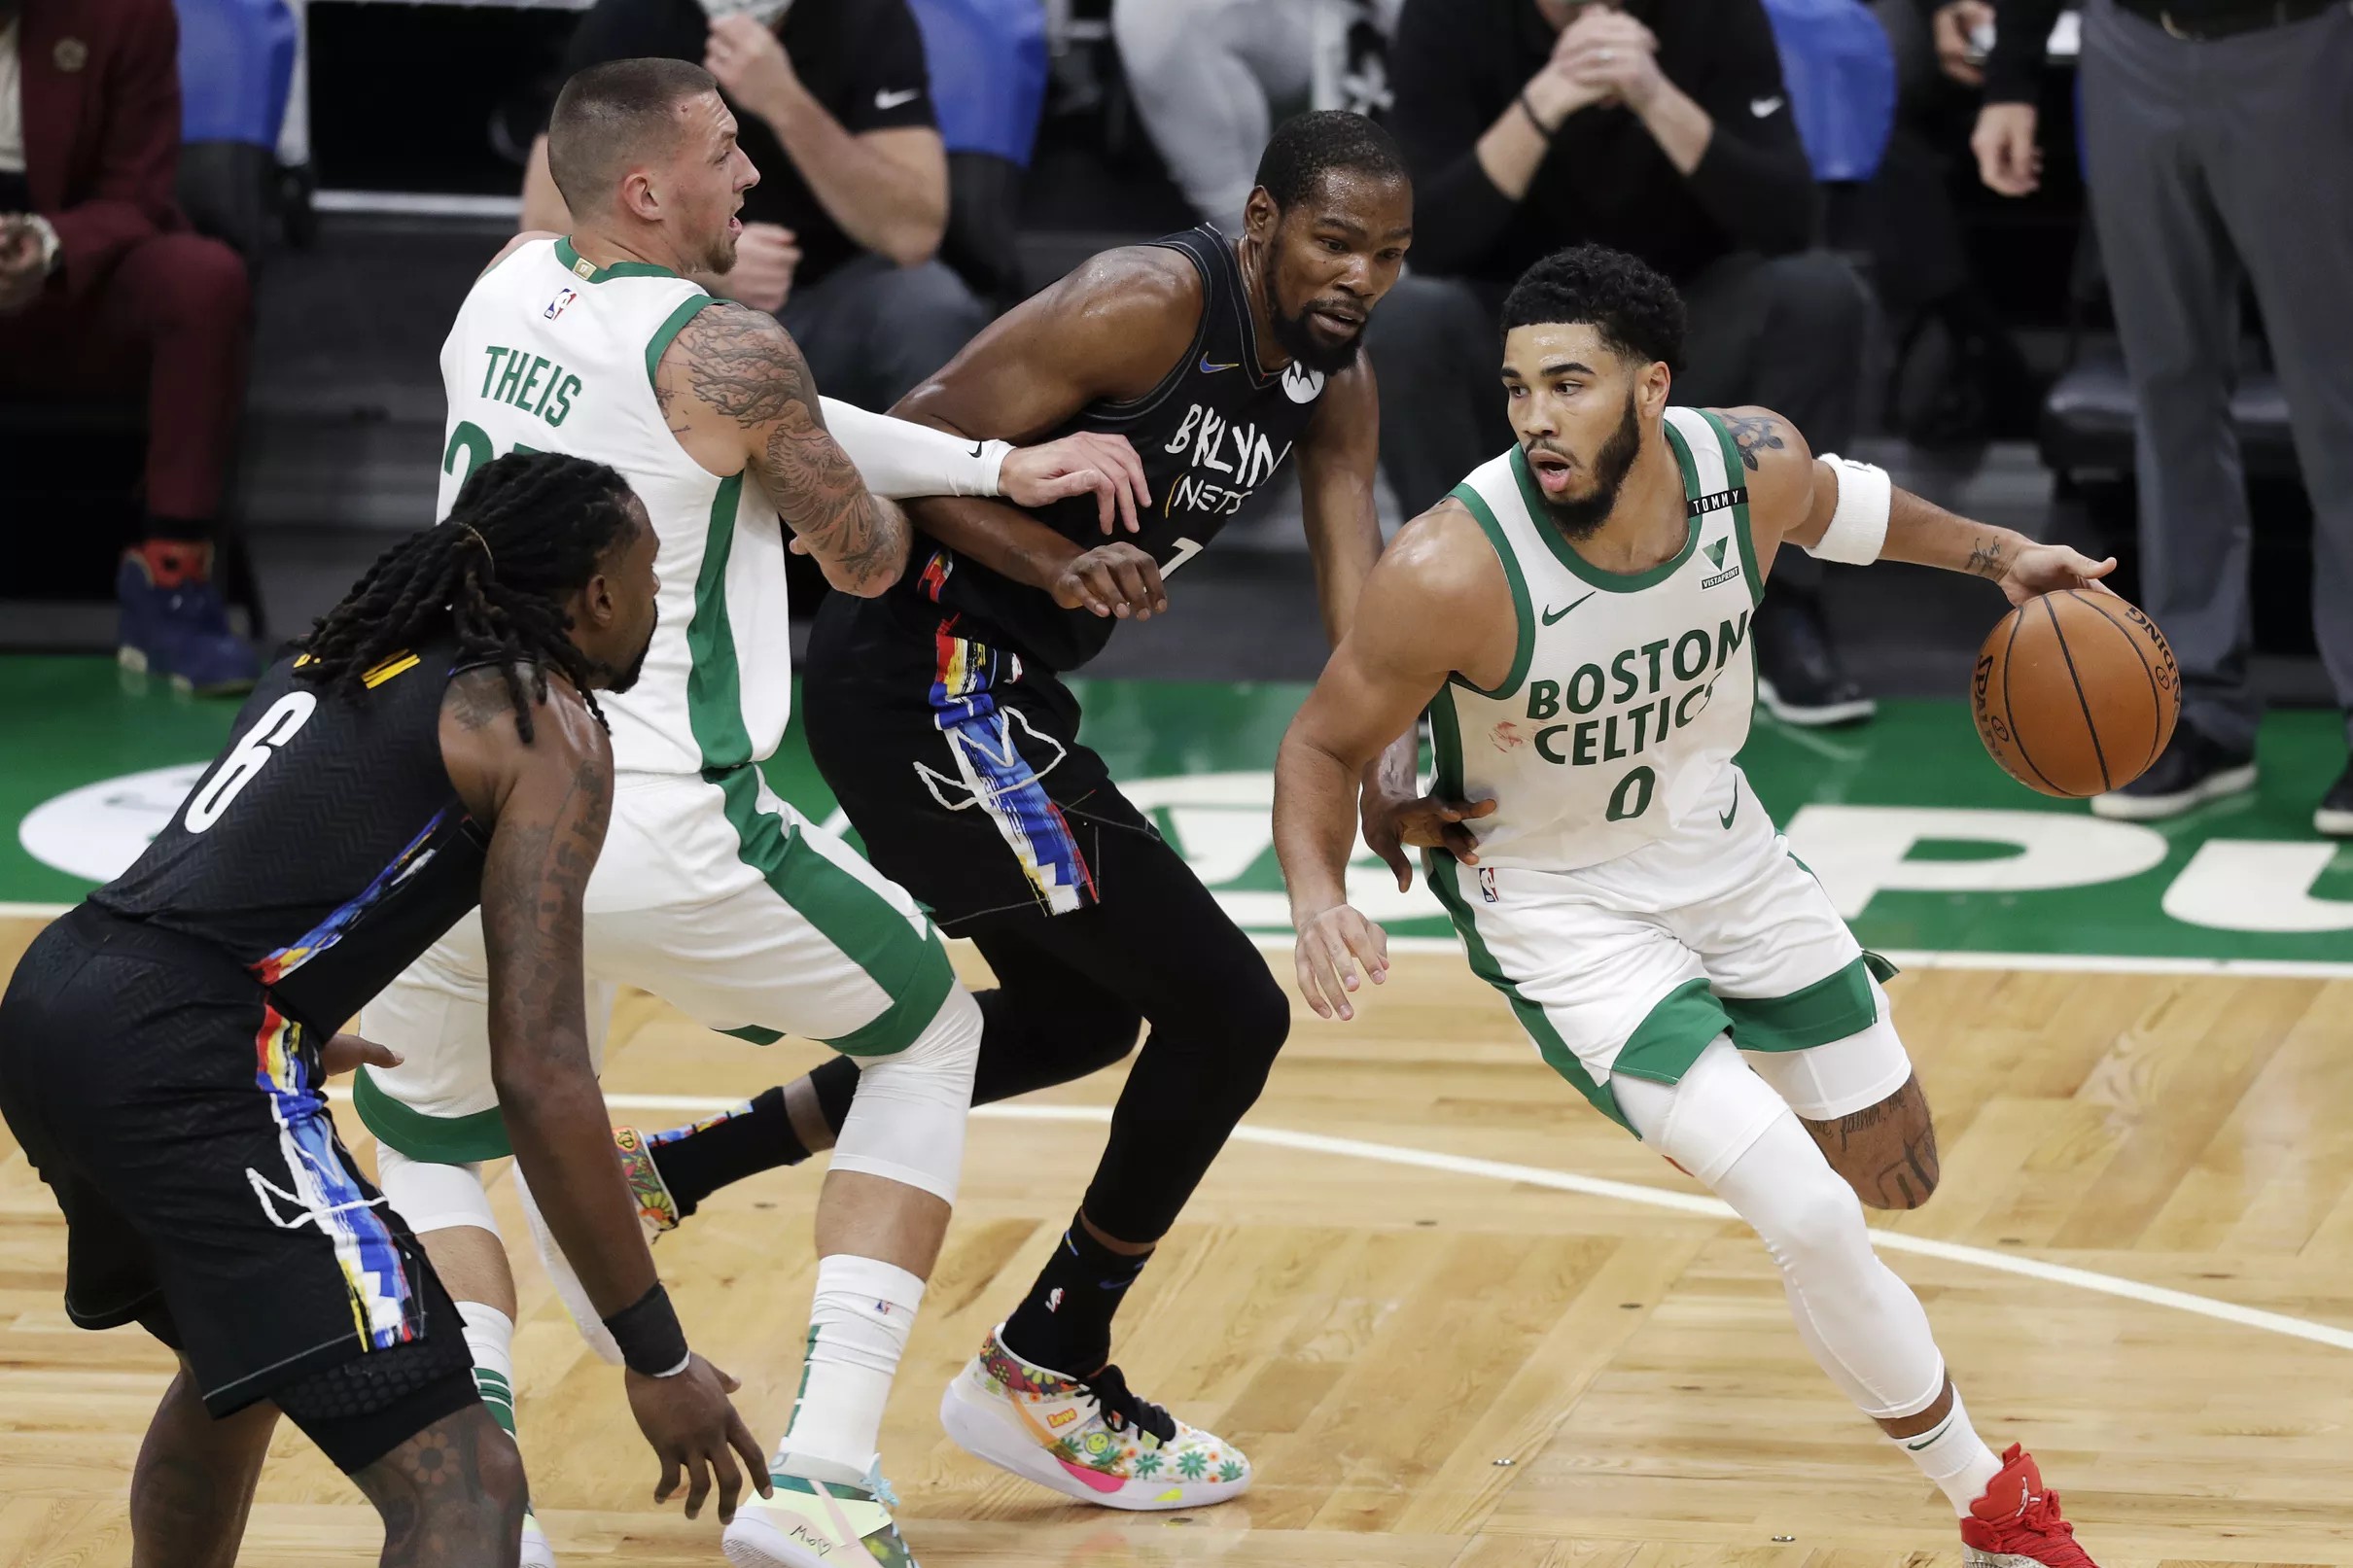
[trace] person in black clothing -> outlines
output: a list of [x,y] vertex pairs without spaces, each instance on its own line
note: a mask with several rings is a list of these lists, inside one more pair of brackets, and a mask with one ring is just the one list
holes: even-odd
[[[2353,269],[2353,8],[2337,0],[2093,0],[2084,7],[2080,82],[2086,183],[2133,401],[2142,605],[2166,632],[2181,665],[2183,713],[2167,750],[2132,784],[2092,800],[2094,815],[2125,819],[2160,819],[2255,787],[2261,701],[2250,680],[2252,520],[2230,399],[2239,370],[2241,292],[2253,288],[2313,512],[2311,589],[2315,637],[2353,749],[2353,316],[2344,303]],[[2037,95],[2043,51],[2059,0],[2003,0],[1974,143],[1984,182],[2004,195],[2025,195],[2038,184]],[[2322,835],[2353,838],[2353,760],[2320,798],[2311,824]]]
[[[1337,643],[1382,546],[1374,503],[1379,401],[1358,338],[1398,273],[1413,234],[1412,191],[1393,141],[1362,116],[1304,114],[1279,128],[1264,155],[1238,239],[1206,227],[1101,255],[998,322],[896,411],[975,440],[1090,430],[1122,433],[1142,461],[1152,503],[1135,531],[1105,544],[1094,508],[1058,505],[1033,512],[962,499],[909,502],[920,540],[899,584],[876,600],[834,595],[820,612],[803,670],[802,711],[814,757],[879,868],[931,907],[942,931],[973,939],[1001,984],[978,996],[986,1021],[972,1098],[981,1104],[1083,1076],[1119,1061],[1151,1029],[1114,1110],[1107,1147],[1061,1247],[942,1402],[943,1423],[966,1450],[1080,1501],[1123,1509],[1197,1508],[1240,1493],[1250,1481],[1244,1454],[1133,1395],[1107,1361],[1116,1307],[1261,1089],[1289,1029],[1289,1003],[1252,944],[1080,740],[1077,703],[1060,677],[1100,652],[1120,621],[1166,611],[1173,578],[1295,453],[1325,631]],[[650,1137],[652,1160],[682,1212],[723,1183],[830,1145],[859,1078],[829,1063],[715,1126]],[[1414,796],[1414,736],[1403,736],[1367,787],[1371,813]],[[1406,865],[1391,834],[1376,842],[1401,876]]]
[[692,1473],[691,1515],[718,1475],[722,1515],[734,1511],[737,1452],[767,1491],[765,1458],[725,1397],[731,1381],[691,1353],[658,1281],[614,1151],[585,1039],[580,892],[601,847],[612,788],[611,753],[592,691],[630,684],[654,628],[654,535],[635,495],[610,468],[538,454],[500,459],[474,474],[446,520],[391,549],[293,656],[263,674],[225,750],[137,863],[36,938],[0,1000],[0,1112],[66,1215],[68,1315],[88,1330],[139,1323],[181,1357],[132,1475],[130,1512],[137,1559],[228,1568],[277,1415],[282,1411],[359,1484],[387,1519],[386,1564],[513,1563],[526,1505],[519,1458],[479,1400],[459,1315],[413,1237],[341,1147],[320,1088],[327,1071],[388,1055],[328,1032],[478,902],[491,934],[495,1070],[514,1149],[627,1357],[630,1404],[673,1488],[682,1463]]
[[[1687,359],[1675,396],[1695,405],[1763,404],[1781,410],[1830,450],[1848,445],[1855,427],[1867,298],[1849,267],[1812,245],[1822,204],[1789,109],[1773,34],[1759,0],[1694,0],[1617,6],[1552,0],[1407,0],[1390,52],[1394,128],[1417,181],[1421,239],[1414,273],[1401,283],[1369,341],[1385,380],[1415,395],[1387,400],[1382,453],[1400,505],[1409,516],[1436,503],[1462,475],[1510,442],[1493,371],[1500,300],[1514,278],[1538,259],[1573,242],[1602,243],[1639,256],[1675,283],[1689,309]],[[1781,575],[1756,624],[1762,697],[1777,715],[1798,723],[1837,723],[1869,716],[1873,706],[1838,668],[1820,613],[1817,562]]]
[[[906,0],[804,0],[754,10],[782,17],[766,26],[749,11],[712,20],[697,0],[597,0],[571,37],[562,76],[615,59],[659,55],[702,64],[719,79],[743,149],[763,178],[746,195],[736,262],[723,278],[696,278],[714,293],[773,314],[788,329],[829,395],[865,408],[887,407],[953,356],[987,321],[990,313],[964,279],[936,259],[948,218],[948,161],[931,102],[922,36]],[[569,232],[572,218],[548,171],[544,127],[532,147],[520,228]]]

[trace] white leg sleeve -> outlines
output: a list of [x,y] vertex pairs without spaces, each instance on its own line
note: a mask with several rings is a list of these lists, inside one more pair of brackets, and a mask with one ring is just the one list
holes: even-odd
[[1917,1297],[1878,1258],[1859,1202],[1778,1095],[1744,1063],[1726,1036],[1718,1036],[1673,1088],[1621,1074],[1610,1081],[1620,1106],[1643,1141],[1707,1184],[1757,1232],[1780,1270],[1799,1335],[1825,1373],[1865,1413],[1879,1420],[1914,1414],[1935,1403],[1946,1381],[1945,1364]]
[[1875,979],[1870,984],[1878,1008],[1877,1020],[1865,1029],[1836,1041],[1800,1051],[1742,1053],[1748,1063],[1800,1117],[1816,1122],[1835,1120],[1876,1105],[1897,1093],[1912,1076],[1913,1065],[1894,1025],[1887,995]]
[[501,1234],[481,1179],[479,1164],[449,1165],[416,1161],[378,1141],[378,1184],[390,1205],[416,1235],[463,1226],[474,1226],[497,1236]]
[[610,1330],[603,1324],[579,1278],[557,1245],[538,1206],[518,1163],[512,1170],[512,1180],[537,1252],[562,1305],[592,1350],[609,1365],[623,1365],[623,1356]]
[[969,993],[958,984],[925,1030],[905,1049],[888,1057],[859,1058],[862,1075],[832,1155],[831,1169],[865,1173],[918,1188],[953,1203],[957,1193],[975,1064],[982,1029],[982,1014]]

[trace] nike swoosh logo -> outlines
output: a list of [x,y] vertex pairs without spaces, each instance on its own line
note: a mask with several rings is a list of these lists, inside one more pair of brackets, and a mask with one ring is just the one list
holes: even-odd
[[1739,804],[1739,795],[1738,783],[1736,779],[1735,793],[1735,799],[1732,808],[1719,816],[1720,825],[1728,831],[1737,816]]
[[1542,624],[1546,627],[1551,627],[1595,595],[1589,592],[1589,594],[1558,610],[1547,609],[1541,616]]
[[922,95],[922,89],[904,89],[896,91],[886,90],[878,91],[874,100],[877,110],[886,111],[911,103]]
[[1781,108],[1785,100],[1780,95],[1750,100],[1749,107],[1753,117],[1760,119],[1768,118]]
[[1919,1451],[1937,1441],[1945,1434],[1951,1424],[1949,1416],[1947,1421],[1940,1423],[1938,1427],[1917,1442],[1904,1444],[1908,1451]]
[[1237,367],[1240,362],[1220,364],[1211,362],[1205,354],[1200,361],[1198,367],[1202,373],[1214,373],[1227,369]]
[[975,441],[971,451],[970,456],[976,460],[981,458],[984,454],[985,442]]

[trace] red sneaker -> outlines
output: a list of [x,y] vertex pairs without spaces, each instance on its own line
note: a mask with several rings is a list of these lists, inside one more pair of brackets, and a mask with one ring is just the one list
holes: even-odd
[[2098,1568],[2074,1539],[2072,1525],[2061,1516],[2058,1494],[2045,1489],[2035,1460],[2016,1444],[2003,1456],[2004,1466],[1971,1507],[1971,1516],[1958,1521],[1968,1568]]

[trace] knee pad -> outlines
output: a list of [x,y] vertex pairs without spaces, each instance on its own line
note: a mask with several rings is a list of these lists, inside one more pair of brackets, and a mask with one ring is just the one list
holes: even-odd
[[389,1203],[412,1233],[421,1236],[429,1232],[472,1225],[495,1236],[501,1235],[477,1165],[449,1165],[415,1160],[378,1140],[378,1185]]
[[1675,1085],[1668,1085],[1624,1073],[1613,1073],[1608,1083],[1623,1114],[1641,1140],[1692,1176],[1711,1188],[1747,1152],[1775,1118],[1791,1115],[1779,1097],[1744,1062],[1726,1034],[1719,1034],[1707,1044]]
[[891,1056],[860,1059],[861,1077],[837,1139],[830,1168],[872,1175],[921,1189],[953,1204],[957,1193],[974,1071],[982,1031],[982,1013],[970,993],[960,985],[954,988],[933,1020],[907,1048]]

